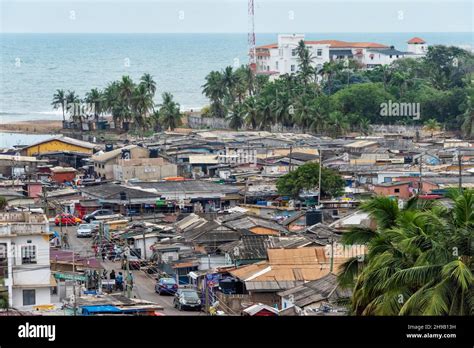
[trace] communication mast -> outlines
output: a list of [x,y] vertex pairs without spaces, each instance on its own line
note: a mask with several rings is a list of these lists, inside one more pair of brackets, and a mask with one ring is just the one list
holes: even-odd
[[249,61],[249,65],[251,69],[254,74],[256,71],[256,56],[255,23],[254,19],[255,11],[254,0],[248,0],[248,35]]

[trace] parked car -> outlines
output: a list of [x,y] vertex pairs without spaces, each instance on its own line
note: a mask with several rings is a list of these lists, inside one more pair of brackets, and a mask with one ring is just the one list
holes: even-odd
[[95,220],[97,216],[103,216],[110,215],[114,215],[114,213],[112,210],[104,209],[100,209],[84,216],[84,220],[88,223],[89,223],[93,220]]
[[185,309],[192,309],[200,311],[201,309],[201,301],[199,295],[195,289],[180,288],[176,292],[174,297],[173,302],[174,307],[181,311]]
[[160,278],[155,285],[155,292],[159,294],[160,295],[164,294],[168,294],[172,295],[175,294],[178,289],[178,284],[177,284],[175,279],[171,278]]
[[83,237],[92,237],[94,229],[94,225],[90,224],[82,224],[78,226],[76,233],[76,235],[78,238]]
[[55,217],[55,224],[56,226],[63,225],[76,225],[81,223],[82,221],[81,219],[70,214],[62,213],[64,214],[60,214]]

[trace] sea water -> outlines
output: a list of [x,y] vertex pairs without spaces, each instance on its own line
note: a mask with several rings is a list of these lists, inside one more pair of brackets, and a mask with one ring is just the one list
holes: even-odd
[[[156,104],[160,102],[162,92],[171,92],[183,110],[197,109],[209,103],[202,93],[202,86],[205,81],[205,76],[212,70],[220,70],[229,65],[234,66],[247,63],[247,33],[239,34],[0,34],[0,122],[6,122],[42,119],[62,119],[61,110],[52,110],[51,101],[56,89],[73,90],[82,98],[92,88],[102,89],[111,81],[120,79],[122,75],[128,75],[137,81],[143,73],[151,73],[157,84]],[[370,41],[394,46],[400,50],[406,50],[406,41],[415,36],[422,37],[429,44],[472,45],[472,33],[307,33],[305,38],[310,40],[329,39],[352,41]],[[277,34],[257,34],[257,45],[277,42]]]

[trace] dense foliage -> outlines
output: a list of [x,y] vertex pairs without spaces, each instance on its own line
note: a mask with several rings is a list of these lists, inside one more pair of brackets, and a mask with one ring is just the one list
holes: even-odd
[[110,82],[104,90],[100,90],[95,88],[88,92],[83,99],[79,98],[74,91],[57,90],[53,97],[52,105],[56,109],[61,108],[64,121],[67,112],[70,105],[87,103],[89,105],[93,105],[93,108],[86,108],[87,114],[78,113],[73,108],[70,116],[77,121],[92,117],[97,121],[100,115],[107,113],[111,115],[117,128],[123,125],[124,122],[132,122],[137,131],[143,132],[150,127],[157,129],[172,130],[181,124],[181,118],[180,105],[173,100],[173,96],[169,92],[162,93],[162,103],[156,106],[154,100],[157,85],[150,74],[144,74],[137,85],[129,76],[123,76],[121,80]]
[[[307,163],[281,177],[277,181],[277,189],[279,194],[288,195],[294,198],[298,198],[302,190],[311,190],[319,187],[319,163]],[[328,168],[323,167],[321,173],[322,196],[336,197],[342,194],[345,183],[343,179],[335,172]]]
[[[265,75],[253,75],[248,67],[243,66],[235,70],[228,66],[223,72],[213,71],[206,77],[206,82],[203,86],[203,93],[210,99],[210,106],[206,111],[206,115],[215,117],[228,118],[232,128],[268,129],[273,125],[288,127],[295,126],[302,130],[326,135],[337,136],[352,130],[367,133],[371,130],[369,124],[423,124],[428,120],[433,119],[449,130],[462,130],[465,137],[474,137],[474,113],[471,100],[474,96],[474,88],[472,81],[474,66],[474,55],[457,47],[431,46],[425,58],[405,58],[397,60],[388,66],[380,66],[371,70],[362,69],[356,61],[332,61],[319,68],[313,67],[313,57],[301,41],[297,49],[299,68],[296,74],[282,76],[272,81]],[[417,121],[412,117],[385,117],[380,113],[381,105],[390,101],[404,103],[419,103],[421,118]]]
[[355,315],[474,315],[474,257],[474,191],[465,190],[462,194],[455,190],[449,193],[451,207],[436,203],[425,203],[412,199],[403,209],[399,208],[397,201],[387,197],[376,197],[364,204],[361,208],[367,212],[376,223],[376,229],[357,227],[343,235],[342,242],[347,245],[367,245],[367,253],[361,258],[353,258],[345,263],[339,277],[341,285],[353,287],[352,310]]

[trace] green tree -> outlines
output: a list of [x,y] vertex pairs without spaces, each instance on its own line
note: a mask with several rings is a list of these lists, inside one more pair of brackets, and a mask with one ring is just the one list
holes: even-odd
[[441,126],[439,122],[434,119],[429,119],[424,123],[424,127],[427,131],[431,132],[431,137],[432,139],[435,131],[439,131],[441,128]]
[[256,98],[252,96],[252,97],[247,98],[243,106],[245,113],[245,123],[255,130],[258,124],[259,118],[259,107]]
[[0,196],[0,210],[4,210],[8,204],[6,198],[2,196]]
[[240,104],[236,104],[232,109],[231,113],[230,114],[227,118],[229,121],[229,125],[232,129],[237,130],[239,130],[244,124],[245,110],[244,106]]
[[[277,189],[279,194],[285,195],[289,195],[294,198],[298,198],[302,190],[314,189],[318,187],[319,183],[319,163],[305,163],[305,164],[278,179],[277,182]],[[322,196],[327,196],[336,197],[342,194],[345,183],[343,179],[334,171],[328,168],[323,167],[321,173]]]
[[104,109],[104,103],[105,105],[104,97],[101,91],[96,88],[94,88],[85,94],[85,102],[93,105],[94,107],[94,114],[93,114],[95,122],[97,122],[99,118],[99,115],[103,113]]
[[452,201],[452,209],[437,203],[422,203],[416,199],[410,200],[405,208],[399,209],[397,201],[387,197],[377,197],[362,205],[362,210],[367,211],[376,224],[376,228],[355,228],[343,235],[342,242],[347,245],[366,244],[367,252],[359,264],[351,260],[345,264],[339,278],[340,282],[346,286],[353,283],[353,293],[351,304],[354,314],[361,315],[472,315],[474,311],[473,285],[474,281],[472,272],[474,268],[472,253],[472,233],[474,226],[474,192],[466,190],[461,193],[455,189],[447,194]]
[[148,123],[148,117],[151,113],[154,107],[153,96],[149,91],[145,84],[138,84],[133,91],[131,102],[131,107],[133,115],[136,128],[144,131]]
[[65,91],[61,89],[57,89],[55,95],[54,93],[53,98],[52,105],[54,109],[59,109],[57,108],[61,107],[63,118],[63,123],[65,120],[65,111],[66,95]]
[[212,71],[205,77],[206,81],[203,86],[203,92],[210,101],[211,113],[213,117],[223,118],[226,114],[226,110],[223,104],[223,100],[226,94],[226,87],[224,86],[223,77],[221,73],[217,71]]
[[182,124],[181,118],[180,105],[173,100],[173,95],[167,91],[162,94],[162,102],[159,106],[159,110],[155,114],[155,119],[157,119],[160,125],[164,129],[168,129],[173,130],[178,127]]

